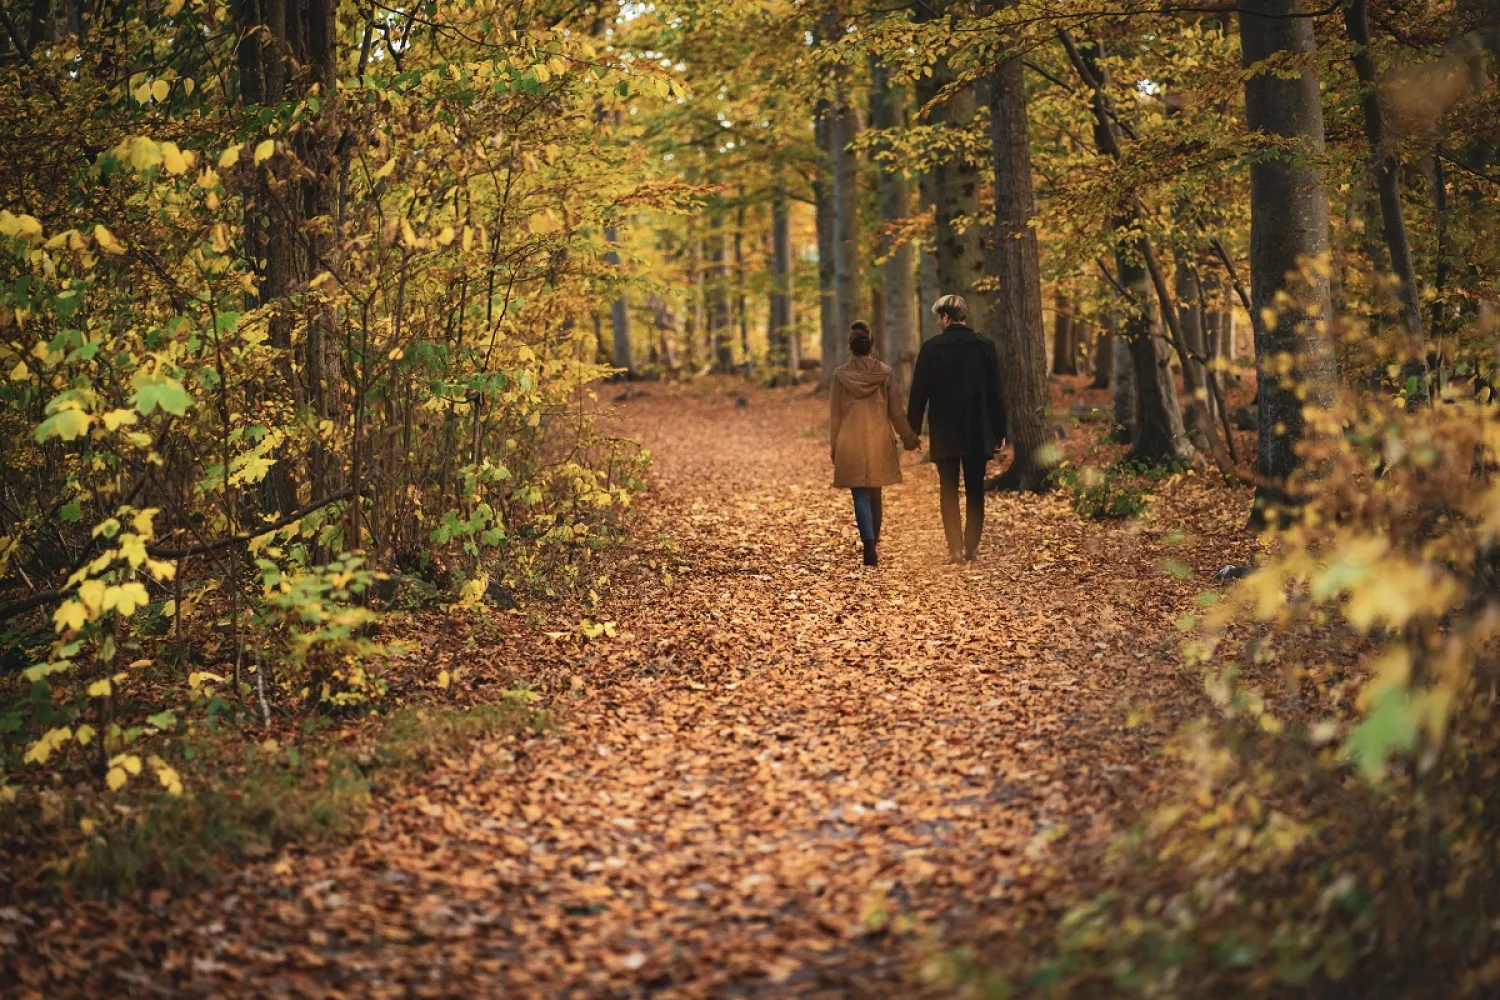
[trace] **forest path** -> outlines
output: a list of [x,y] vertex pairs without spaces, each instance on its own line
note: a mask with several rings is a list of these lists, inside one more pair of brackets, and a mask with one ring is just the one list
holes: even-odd
[[555,730],[498,740],[388,793],[356,842],[243,874],[185,909],[153,911],[164,925],[132,949],[169,995],[569,997],[910,996],[924,991],[911,969],[925,943],[1001,934],[1060,902],[1062,885],[1078,878],[1164,770],[1154,751],[1197,685],[1174,662],[1174,621],[1200,587],[1162,572],[1167,554],[1210,572],[1218,556],[1212,544],[1172,543],[1164,523],[1084,524],[1057,498],[992,497],[981,558],[967,567],[944,565],[935,471],[914,452],[903,457],[906,483],[888,490],[881,567],[862,569],[847,493],[829,487],[825,401],[802,390],[752,391],[717,380],[682,389],[661,387],[616,408],[617,422],[655,452],[635,571],[622,571],[603,608],[616,633],[570,651],[571,665],[547,685]]

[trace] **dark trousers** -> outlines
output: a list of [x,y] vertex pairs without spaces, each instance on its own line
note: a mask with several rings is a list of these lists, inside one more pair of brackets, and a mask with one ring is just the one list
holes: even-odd
[[[971,558],[976,551],[982,534],[984,515],[984,481],[988,455],[967,455],[935,460],[940,479],[940,499],[943,524],[950,553],[956,554],[962,551]],[[960,469],[963,477],[966,499],[966,525],[960,519],[958,498]]]
[[855,516],[861,540],[866,542],[878,541],[883,517],[881,488],[852,488],[852,493]]

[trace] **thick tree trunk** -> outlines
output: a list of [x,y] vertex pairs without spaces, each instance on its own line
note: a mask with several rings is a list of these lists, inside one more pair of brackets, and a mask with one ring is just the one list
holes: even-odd
[[830,119],[830,141],[832,157],[835,248],[835,294],[836,313],[835,364],[842,364],[847,357],[847,334],[850,324],[860,317],[863,308],[860,292],[858,167],[857,156],[850,146],[859,133],[855,110],[842,100]]
[[[1304,406],[1330,406],[1337,377],[1328,322],[1331,318],[1329,285],[1325,269],[1304,280],[1297,274],[1302,260],[1325,257],[1329,250],[1327,201],[1320,161],[1324,150],[1324,127],[1318,77],[1310,68],[1289,79],[1278,72],[1258,72],[1246,80],[1246,110],[1248,127],[1293,147],[1272,147],[1251,162],[1251,292],[1258,379],[1257,501],[1251,523],[1262,524],[1289,496],[1288,481],[1301,465],[1296,449],[1306,432]],[[1242,0],[1239,14],[1244,66],[1248,69],[1280,55],[1310,53],[1315,50],[1314,21],[1294,15],[1301,9],[1296,0]],[[1279,311],[1273,326],[1261,320],[1263,313]],[[1290,298],[1285,307],[1278,299],[1282,294]]]
[[830,170],[828,174],[820,173],[813,186],[814,191],[818,256],[820,338],[822,367],[819,389],[825,389],[831,385],[834,371],[838,364],[839,346],[842,337],[838,323],[835,280],[836,270],[836,249],[835,215],[831,168],[832,161],[830,109],[827,102],[820,102],[815,123],[817,144],[824,153]]
[[[930,123],[945,132],[956,150],[943,155],[932,171],[932,192],[934,207],[934,239],[936,278],[939,294],[963,295],[968,305],[970,326],[979,331],[989,331],[990,293],[974,289],[974,284],[986,274],[982,227],[978,224],[981,180],[979,167],[961,151],[968,145],[962,136],[973,124],[980,83],[959,90],[930,112]],[[923,81],[922,95],[925,104],[957,78],[945,57],[939,58],[933,68],[933,75]]]
[[1077,345],[1075,337],[1075,324],[1072,312],[1072,305],[1066,293],[1060,291],[1055,294],[1054,305],[1053,352],[1052,375],[1078,375],[1077,356]]
[[786,192],[778,189],[772,205],[772,237],[773,283],[770,314],[772,365],[781,369],[789,382],[796,382],[799,376],[800,354],[799,337],[794,328],[792,281],[792,255],[789,205]]
[[[881,241],[884,324],[885,335],[881,344],[882,357],[892,368],[899,393],[904,397],[910,384],[910,378],[920,341],[915,282],[916,277],[912,246],[908,242],[893,250],[888,229]],[[871,57],[871,126],[879,130],[900,128],[906,125],[905,92],[891,85],[888,72],[880,60]],[[880,216],[887,227],[911,214],[909,185],[905,174],[894,164],[880,163]]]
[[997,485],[1005,489],[1041,491],[1047,488],[1048,473],[1057,460],[1057,446],[1050,433],[1037,236],[1032,222],[1035,211],[1023,68],[1019,57],[1004,61],[989,82],[992,154],[995,182],[995,222],[989,272],[999,281],[988,329],[998,349],[1009,439],[1016,455],[1010,467],[999,477]]

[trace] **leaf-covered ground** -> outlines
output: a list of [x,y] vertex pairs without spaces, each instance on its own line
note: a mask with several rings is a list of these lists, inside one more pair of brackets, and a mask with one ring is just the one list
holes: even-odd
[[[1079,520],[1062,497],[992,497],[981,559],[965,568],[945,565],[933,466],[906,454],[906,483],[888,491],[881,567],[861,569],[847,494],[829,488],[825,402],[800,390],[755,391],[714,380],[679,389],[661,386],[616,407],[621,430],[641,436],[656,456],[635,542],[618,557],[596,621],[614,624],[592,641],[580,636],[576,614],[495,614],[494,645],[466,651],[434,637],[432,657],[452,669],[456,694],[500,672],[540,689],[552,729],[490,738],[381,793],[362,834],[345,846],[276,856],[183,899],[160,892],[135,903],[93,901],[0,911],[4,978],[33,995],[614,997],[895,996],[927,992],[912,970],[930,945],[1008,934],[1090,884],[1107,840],[1132,820],[1171,768],[1159,751],[1175,723],[1197,708],[1197,676],[1178,664],[1176,623],[1222,564],[1243,555],[1244,498],[1198,474],[1163,483],[1144,519],[1103,524]],[[1073,428],[1065,446],[1081,454],[1088,431]]]

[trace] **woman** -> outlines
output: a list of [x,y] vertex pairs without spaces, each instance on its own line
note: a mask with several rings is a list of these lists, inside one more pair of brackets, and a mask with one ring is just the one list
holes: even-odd
[[882,517],[881,488],[903,481],[894,436],[898,435],[908,451],[917,448],[919,440],[911,429],[895,392],[891,368],[872,356],[873,337],[867,324],[858,320],[851,325],[848,343],[852,356],[849,362],[835,370],[831,396],[830,437],[835,486],[852,490],[856,522],[863,545],[863,565],[878,565],[877,545]]

